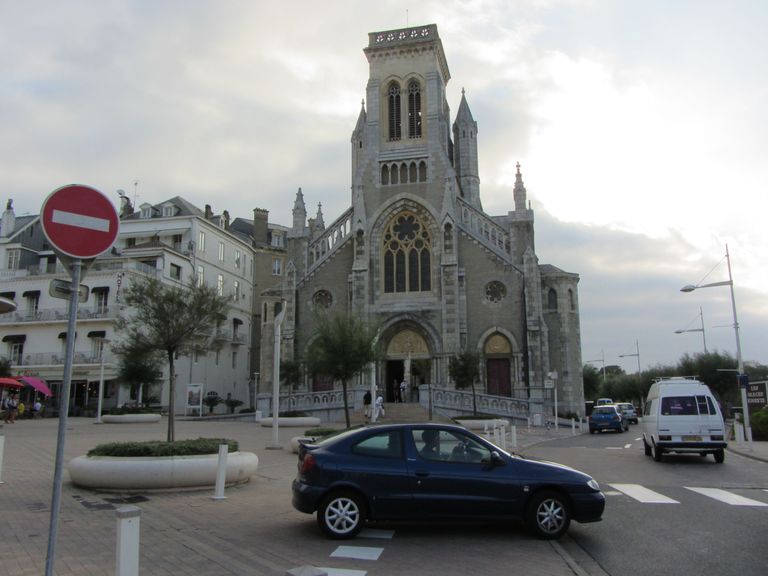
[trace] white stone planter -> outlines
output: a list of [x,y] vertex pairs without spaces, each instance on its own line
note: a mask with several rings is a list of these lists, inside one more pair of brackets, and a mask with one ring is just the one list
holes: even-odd
[[161,421],[161,415],[153,413],[146,413],[144,414],[132,414],[114,415],[110,414],[102,415],[101,419],[103,423],[155,423]]
[[[278,427],[308,427],[319,426],[321,422],[320,418],[316,417],[278,417]],[[272,427],[272,417],[261,418],[260,423],[262,427]]]
[[[134,491],[211,487],[216,484],[218,453],[209,455],[158,457],[96,457],[80,456],[71,460],[67,466],[71,481],[77,486],[99,490]],[[248,481],[256,472],[259,458],[251,452],[232,452],[227,455],[226,484],[234,484]]]

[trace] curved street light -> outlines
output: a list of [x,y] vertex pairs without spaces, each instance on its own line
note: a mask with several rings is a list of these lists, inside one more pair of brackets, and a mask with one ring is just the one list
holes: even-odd
[[744,420],[745,433],[750,451],[752,448],[752,438],[748,408],[744,369],[741,347],[740,332],[735,301],[734,286],[732,275],[728,246],[726,243],[726,251],[725,258],[727,262],[729,280],[725,281],[695,285],[687,285],[679,290],[686,293],[702,288],[725,286],[729,286],[731,298],[733,318],[733,326],[735,334],[738,371],[737,382],[741,392],[742,408]]
[[[701,321],[701,328],[683,329],[675,330],[675,334],[680,334],[692,332],[701,332],[703,340],[704,354],[708,354],[705,331],[704,326],[703,315],[703,311],[700,306],[700,312],[699,316]],[[688,288],[688,286],[685,287]]]
[[636,353],[626,354],[619,355],[619,358],[631,357],[635,357],[637,358],[638,370],[638,376],[641,372],[640,354],[639,351],[639,343],[637,339],[636,342]]

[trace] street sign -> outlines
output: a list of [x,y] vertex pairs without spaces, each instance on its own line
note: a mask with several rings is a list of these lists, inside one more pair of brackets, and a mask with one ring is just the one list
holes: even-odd
[[99,191],[85,185],[67,185],[56,190],[47,197],[42,206],[40,219],[44,233],[55,250],[66,256],[76,259],[87,259],[96,257],[110,248],[117,237],[119,226],[119,218],[111,201]]
[[[49,288],[49,295],[53,297],[68,300],[71,298],[72,289],[72,282],[59,279],[52,279]],[[85,285],[81,284],[78,291],[78,299],[80,303],[84,303],[87,301],[89,294],[89,287]]]

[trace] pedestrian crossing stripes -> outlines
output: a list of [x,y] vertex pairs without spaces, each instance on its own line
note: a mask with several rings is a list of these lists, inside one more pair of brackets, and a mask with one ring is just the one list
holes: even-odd
[[[637,484],[609,483],[608,485],[616,490],[603,492],[609,496],[619,495],[623,494],[630,497],[639,502],[653,504],[679,504],[679,501]],[[726,490],[716,488],[690,487],[685,486],[685,489],[729,505],[738,506],[768,507],[768,503],[742,496]],[[768,492],[768,488],[761,491]]]
[[329,576],[366,576],[367,572],[362,570],[347,569],[343,569],[326,567],[320,567],[319,569],[326,573]]
[[737,495],[724,490],[713,488],[706,488],[686,487],[687,489],[734,506],[768,506],[768,504],[755,500]]

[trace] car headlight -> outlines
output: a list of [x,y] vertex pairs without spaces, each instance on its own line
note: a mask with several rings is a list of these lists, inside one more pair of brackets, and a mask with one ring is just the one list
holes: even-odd
[[590,478],[590,479],[587,483],[589,487],[596,491],[600,491],[600,489],[599,485],[595,480]]

